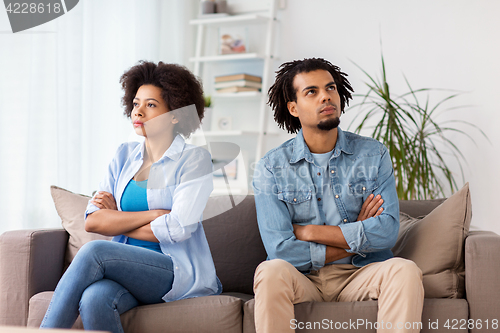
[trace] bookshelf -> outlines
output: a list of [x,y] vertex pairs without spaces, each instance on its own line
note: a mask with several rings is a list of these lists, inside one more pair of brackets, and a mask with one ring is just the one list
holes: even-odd
[[[194,133],[191,138],[195,144],[208,144],[212,141],[219,142],[226,140],[241,146],[245,151],[246,158],[247,184],[251,177],[250,164],[259,160],[265,153],[264,148],[267,137],[272,134],[267,129],[270,110],[267,104],[267,92],[274,78],[273,68],[275,57],[273,48],[277,21],[276,14],[278,4],[276,0],[259,0],[255,1],[228,1],[228,16],[205,16],[191,20],[189,24],[195,26],[197,30],[194,56],[189,59],[193,67],[193,73],[202,79],[206,96],[210,94],[214,106],[211,116],[211,129],[204,132],[200,130]],[[233,93],[221,93],[215,90],[214,77],[241,73],[251,74],[262,78],[262,86],[261,91],[248,91]],[[238,29],[246,29],[247,53],[219,54],[219,45],[222,26],[225,30]],[[218,121],[225,117],[229,119],[230,128],[217,128]],[[233,192],[243,190],[231,188]],[[215,193],[226,191],[218,189]]]
[[[203,56],[190,58],[190,61],[199,64],[206,62],[229,61],[235,60],[258,59],[264,60],[265,56],[255,53],[244,53],[240,54],[219,55],[209,56]],[[196,68],[195,71],[196,73]]]

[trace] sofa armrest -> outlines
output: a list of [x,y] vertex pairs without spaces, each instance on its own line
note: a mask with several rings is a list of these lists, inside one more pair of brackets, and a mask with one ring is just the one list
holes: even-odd
[[26,326],[28,315],[29,300],[33,295],[43,291],[53,291],[62,275],[65,254],[68,238],[67,232],[62,229],[53,229],[51,230],[26,230],[8,231],[0,236],[0,325],[15,325]]
[[[480,332],[497,332],[492,326],[491,322],[496,319],[500,326],[500,285],[498,282],[498,276],[500,273],[500,236],[492,232],[482,231],[471,231],[465,242],[465,273],[466,295],[469,306],[469,317],[475,321],[481,320],[482,324],[482,329],[475,328],[470,330],[471,333]],[[488,320],[488,330],[486,326],[486,320]]]

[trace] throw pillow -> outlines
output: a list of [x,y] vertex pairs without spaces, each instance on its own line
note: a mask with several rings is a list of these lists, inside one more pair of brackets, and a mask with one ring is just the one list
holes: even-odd
[[56,186],[51,186],[51,194],[58,214],[61,219],[63,228],[68,232],[69,236],[68,244],[65,257],[65,268],[71,262],[78,251],[84,244],[92,240],[97,240],[101,239],[108,240],[112,238],[98,234],[86,232],[84,226],[85,222],[84,219],[85,212],[88,202],[91,197],[84,195],[74,193]]
[[471,201],[468,182],[463,188],[447,199],[426,216],[415,218],[400,212],[400,229],[398,239],[392,250],[395,256],[413,260],[422,271],[426,298],[462,298],[464,294],[464,277],[465,273],[464,260],[464,243],[469,231],[471,219]]

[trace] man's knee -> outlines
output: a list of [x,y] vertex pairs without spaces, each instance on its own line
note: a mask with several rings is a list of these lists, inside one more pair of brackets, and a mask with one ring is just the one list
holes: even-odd
[[262,284],[275,283],[290,280],[291,276],[294,272],[292,271],[297,271],[295,267],[286,261],[281,259],[275,259],[262,262],[256,269],[254,280],[254,288]]
[[401,258],[393,258],[386,261],[389,266],[389,276],[391,276],[393,281],[398,283],[402,285],[413,286],[422,286],[422,281],[423,277],[421,269],[412,261],[407,259]]
[[396,272],[403,274],[414,275],[418,276],[422,279],[422,272],[420,268],[411,260],[406,259],[397,257],[390,259],[387,262],[391,263],[392,267],[392,269]]
[[255,277],[256,279],[260,279],[268,277],[275,277],[283,272],[288,270],[295,269],[291,264],[284,260],[280,259],[274,259],[272,260],[267,260],[263,262],[256,268]]

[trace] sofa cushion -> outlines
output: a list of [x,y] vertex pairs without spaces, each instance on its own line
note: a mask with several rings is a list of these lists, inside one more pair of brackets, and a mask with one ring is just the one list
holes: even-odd
[[[242,309],[243,301],[239,298],[231,296],[220,295],[186,299],[173,302],[150,305],[145,305],[134,308],[121,315],[121,322],[126,333],[140,333],[189,332],[217,332],[238,333],[242,332]],[[28,327],[39,327],[54,292],[44,292],[35,295],[30,299],[28,323]],[[83,329],[80,316],[72,328]]]
[[422,271],[426,298],[460,298],[464,296],[464,276],[465,272],[464,259],[464,242],[469,230],[471,218],[471,201],[468,182],[462,189],[447,199],[430,213],[424,217],[415,218],[403,213],[400,214],[400,229],[398,239],[392,250],[394,255],[414,261]]
[[223,286],[224,292],[238,292],[248,294],[253,294],[253,278],[256,267],[268,257],[261,239],[258,227],[254,197],[250,196],[233,196],[232,201],[229,196],[217,196],[209,198],[204,214],[203,226],[210,248],[218,276]]
[[90,241],[103,239],[108,240],[112,238],[98,234],[86,232],[84,226],[85,223],[84,218],[85,212],[88,202],[91,197],[84,195],[74,193],[56,186],[51,186],[51,194],[58,214],[61,219],[63,228],[69,233],[69,239],[65,259],[65,267],[67,267],[77,253],[81,246]]
[[418,217],[422,216],[427,215],[433,210],[445,201],[447,199],[442,199],[420,200],[399,200],[400,212],[404,213],[413,217]]
[[[377,319],[378,301],[363,301],[361,302],[308,302],[296,304],[294,306],[297,328],[296,332],[346,332],[355,333],[364,332],[377,333],[374,324]],[[467,301],[462,299],[425,299],[422,315],[422,328],[421,333],[431,333],[448,331],[444,326],[447,320],[449,320],[450,327],[454,325],[451,319],[456,319],[459,324],[452,331],[465,333],[468,332],[467,327],[463,325],[464,320],[466,322],[469,316]],[[243,333],[255,333],[254,314],[254,300],[252,299],[244,304],[244,316]],[[317,330],[311,329],[306,329],[306,323],[312,323],[309,325],[316,325]],[[299,322],[304,323],[304,329],[299,329]],[[437,328],[434,324],[440,325]],[[339,328],[343,325],[343,330]],[[333,326],[333,330],[329,328]]]
[[[29,307],[27,325],[29,327],[39,327],[47,310],[53,295],[54,291],[47,291],[36,294],[30,298],[29,303]],[[83,329],[83,324],[79,315],[75,323],[74,322],[73,328],[78,329]]]
[[173,302],[151,305],[139,306],[125,313],[121,316],[121,320],[126,333],[159,333],[170,332],[174,333],[195,332],[205,333],[218,332],[238,333],[242,332],[242,309],[243,301],[236,297],[221,295],[216,296],[208,296],[181,300]]

